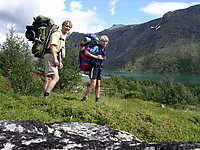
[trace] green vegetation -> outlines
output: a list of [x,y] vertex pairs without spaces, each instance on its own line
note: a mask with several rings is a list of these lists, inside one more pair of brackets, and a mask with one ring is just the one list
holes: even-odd
[[[183,44],[171,45],[161,49],[159,49],[154,52],[149,53],[142,56],[138,58],[133,62],[129,62],[128,66],[127,66],[126,70],[138,72],[146,72],[159,73],[166,74],[164,73],[179,74],[200,74],[199,65],[200,55],[199,50],[200,44],[198,43],[191,43],[187,44]],[[132,57],[132,55],[129,56]],[[145,49],[147,48],[142,48]]]
[[108,126],[129,132],[137,137],[141,140],[146,142],[159,141],[200,141],[200,136],[199,138],[200,131],[199,127],[200,123],[200,111],[198,110],[195,111],[190,109],[174,109],[168,106],[162,108],[160,103],[150,102],[145,101],[138,99],[124,99],[117,97],[101,96],[101,103],[95,103],[93,95],[90,96],[87,103],[81,103],[80,100],[83,94],[82,92],[74,93],[67,92],[65,93],[53,93],[51,99],[47,100],[41,97],[27,96],[19,95],[15,93],[11,93],[7,94],[0,93],[0,110],[1,114],[0,116],[0,120],[15,119],[21,119],[36,120],[47,123],[51,122],[70,121],[75,121],[95,123],[101,125]]
[[109,80],[105,80],[101,83],[104,88],[103,94],[108,95],[116,96],[128,99],[129,98],[137,98],[142,99],[147,101],[151,101],[158,102],[164,104],[170,105],[174,107],[180,105],[199,105],[200,103],[200,85],[198,84],[191,84],[175,83],[171,78],[167,77],[161,82],[157,82],[149,80],[139,81],[134,78],[131,78],[119,77],[115,75],[111,75],[111,79]]
[[0,46],[0,72],[2,76],[7,77],[7,78],[11,85],[13,90],[16,92],[23,94],[30,94],[37,95],[41,93],[37,93],[42,86],[42,82],[35,77],[34,74],[34,69],[35,61],[31,56],[30,51],[28,48],[28,44],[23,38],[16,35],[12,27],[9,34],[7,34],[6,41],[1,45]]

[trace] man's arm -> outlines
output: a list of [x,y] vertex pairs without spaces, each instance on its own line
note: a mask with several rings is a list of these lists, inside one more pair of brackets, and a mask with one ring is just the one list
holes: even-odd
[[51,44],[50,46],[51,54],[52,54],[55,66],[59,66],[59,62],[57,56],[57,54],[55,50],[56,50],[56,45]]
[[59,60],[59,69],[62,69],[63,67],[62,59],[62,55],[61,51],[58,55],[59,59],[58,62]]

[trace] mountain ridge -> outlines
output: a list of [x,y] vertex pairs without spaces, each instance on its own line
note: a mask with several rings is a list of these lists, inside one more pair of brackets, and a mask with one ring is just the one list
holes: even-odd
[[[158,73],[185,74],[200,74],[200,41],[200,5],[195,5],[188,8],[178,10],[164,14],[163,17],[159,18],[143,23],[139,24],[123,25],[122,24],[114,25],[111,27],[95,34],[99,36],[106,34],[110,40],[107,49],[108,60],[105,63],[105,70],[121,71],[142,72]],[[78,42],[83,35],[79,33],[73,33],[71,42]]]

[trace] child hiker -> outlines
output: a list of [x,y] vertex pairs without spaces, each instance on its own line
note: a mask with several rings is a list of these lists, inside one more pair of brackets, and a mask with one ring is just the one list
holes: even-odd
[[91,67],[89,71],[90,84],[85,93],[81,101],[84,102],[86,102],[89,94],[90,94],[93,89],[95,89],[95,94],[96,98],[95,100],[96,102],[100,102],[100,83],[102,75],[102,71],[103,61],[106,60],[106,53],[105,48],[107,45],[109,41],[109,38],[105,35],[104,35],[100,37],[99,46],[95,46],[89,50],[86,54],[87,56],[92,58],[92,62]]

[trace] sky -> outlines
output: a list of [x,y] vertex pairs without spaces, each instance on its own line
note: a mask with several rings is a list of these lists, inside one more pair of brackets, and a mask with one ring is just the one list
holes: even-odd
[[143,23],[162,17],[165,13],[179,9],[183,9],[198,4],[200,4],[200,0],[0,0],[0,43],[5,42],[6,35],[11,27],[13,27],[18,35],[24,36],[26,29],[26,25],[31,25],[33,21],[33,17],[35,17],[39,15],[43,15],[52,18],[56,24],[60,26],[64,20],[71,20],[73,24],[73,29],[72,27],[71,32],[89,33],[96,33],[102,31],[111,27],[117,24],[127,25],[134,24],[139,24]]

